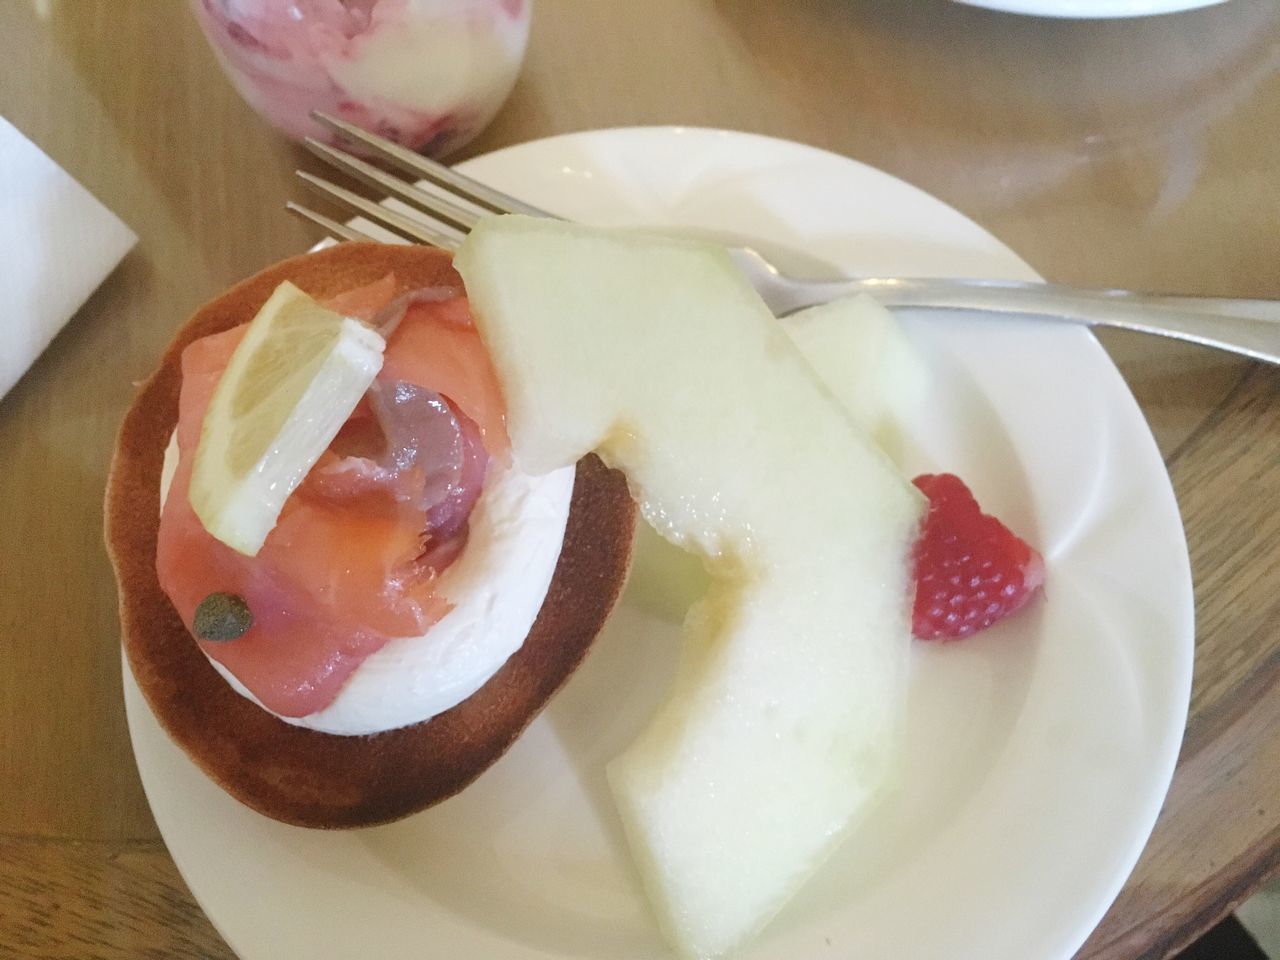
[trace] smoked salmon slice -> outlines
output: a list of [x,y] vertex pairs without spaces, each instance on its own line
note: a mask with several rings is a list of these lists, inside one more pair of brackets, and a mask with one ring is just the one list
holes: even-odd
[[245,557],[208,535],[189,504],[187,490],[204,414],[217,384],[244,332],[243,326],[193,342],[184,352],[177,441],[180,459],[161,516],[157,554],[159,582],[190,630],[198,605],[212,593],[232,593],[246,600],[254,624],[235,641],[196,641],[266,708],[285,717],[302,717],[327,707],[359,664],[393,637],[422,635],[448,611],[449,603],[435,591],[435,578],[465,547],[468,516],[479,496],[490,459],[504,464],[510,455],[501,390],[462,293],[449,287],[416,291],[401,305],[394,304],[394,276],[334,297],[325,305],[376,326],[381,320],[393,325],[376,385],[305,481],[287,502],[258,555]]

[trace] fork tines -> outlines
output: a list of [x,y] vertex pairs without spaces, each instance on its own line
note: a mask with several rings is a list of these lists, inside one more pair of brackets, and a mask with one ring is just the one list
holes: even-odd
[[351,225],[342,223],[320,213],[312,210],[293,201],[289,201],[285,204],[287,210],[323,228],[333,236],[350,241],[383,243],[388,240],[364,232]]
[[521,213],[537,216],[549,216],[543,211],[381,137],[332,116],[317,112],[314,117],[345,141],[360,145],[366,152],[422,181],[413,184],[344,150],[307,138],[306,147],[328,164],[388,196],[382,204],[303,170],[296,173],[309,187],[367,219],[359,228],[342,224],[296,203],[286,205],[291,211],[346,239],[420,242],[452,250],[481,217],[493,213]]

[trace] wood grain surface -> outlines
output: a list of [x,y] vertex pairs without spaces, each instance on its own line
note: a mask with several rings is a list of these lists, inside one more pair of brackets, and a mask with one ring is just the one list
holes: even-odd
[[[605,126],[673,123],[750,130],[818,145],[875,165],[924,188],[982,223],[1049,278],[1076,284],[1280,298],[1280,8],[1271,0],[1240,0],[1185,14],[1118,22],[1049,21],[998,14],[940,0],[649,0],[645,3],[538,0],[527,65],[511,101],[467,155],[554,133]],[[133,766],[121,701],[114,590],[101,543],[101,494],[110,443],[129,394],[185,315],[228,284],[308,245],[316,235],[280,210],[298,192],[291,170],[316,164],[259,122],[226,83],[183,3],[172,0],[3,0],[0,4],[0,111],[136,229],[142,241],[0,405],[0,929],[0,957],[231,957],[183,886],[159,839]],[[1274,371],[1198,349],[1122,334],[1104,338],[1152,425],[1184,512],[1196,583],[1198,633],[1194,696],[1185,747],[1164,813],[1133,877],[1080,956],[1097,960],[1167,957],[1280,868],[1280,512],[1280,377]]]

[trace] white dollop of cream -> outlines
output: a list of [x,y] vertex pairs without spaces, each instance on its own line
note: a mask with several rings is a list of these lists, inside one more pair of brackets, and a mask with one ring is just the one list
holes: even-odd
[[[430,719],[470,697],[520,648],[543,604],[561,551],[576,471],[572,467],[533,477],[513,467],[494,466],[471,516],[468,543],[461,556],[440,575],[436,590],[453,604],[453,609],[422,636],[395,638],[362,662],[327,708],[303,717],[280,717],[291,724],[337,735],[365,735],[394,729]],[[180,457],[175,436],[166,449],[160,484],[160,501],[162,508]],[[237,692],[262,706],[231,672],[210,657],[210,662]]]
[[409,0],[400,8],[374,8],[372,27],[353,40],[347,48],[321,57],[327,72],[347,95],[365,104],[386,103],[440,117],[469,106],[487,116],[496,110],[511,89],[521,64],[528,33],[528,16],[508,17],[493,0]]

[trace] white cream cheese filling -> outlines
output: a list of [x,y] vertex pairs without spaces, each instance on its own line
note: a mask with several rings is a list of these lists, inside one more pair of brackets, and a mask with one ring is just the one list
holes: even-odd
[[[305,717],[280,717],[288,723],[338,735],[363,735],[394,729],[426,720],[451,708],[478,690],[521,646],[541,608],[557,564],[568,518],[575,472],[572,467],[535,477],[511,468],[494,465],[471,515],[469,538],[463,554],[441,574],[436,588],[454,607],[423,636],[394,638],[361,663],[329,706]],[[175,435],[166,449],[160,485],[160,501],[162,508],[179,461]],[[210,657],[210,662],[237,692],[262,706],[231,672]]]

